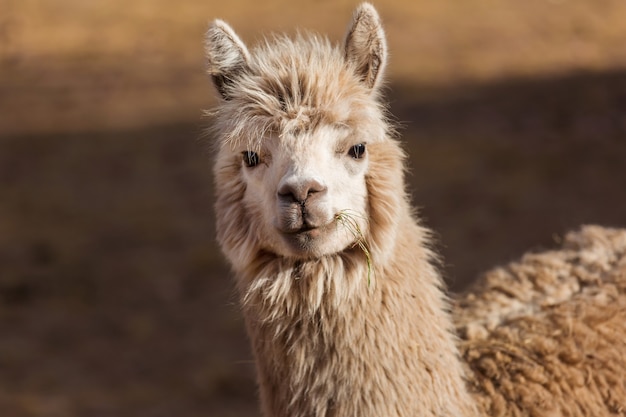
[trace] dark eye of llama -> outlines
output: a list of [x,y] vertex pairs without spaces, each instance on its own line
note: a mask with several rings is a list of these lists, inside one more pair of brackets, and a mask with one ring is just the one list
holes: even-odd
[[353,146],[349,149],[348,153],[352,158],[356,159],[360,159],[364,156],[366,148],[365,144],[364,143],[360,143]]
[[243,153],[242,151],[243,160],[244,164],[248,167],[253,167],[259,164],[260,163],[260,159],[259,155],[255,152],[251,151],[244,151]]

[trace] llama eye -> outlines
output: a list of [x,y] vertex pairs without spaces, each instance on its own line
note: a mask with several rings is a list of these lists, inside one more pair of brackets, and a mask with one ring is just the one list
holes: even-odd
[[259,155],[255,152],[251,151],[244,151],[243,153],[242,151],[243,160],[244,164],[248,167],[253,167],[259,164],[260,163],[260,159]]
[[360,159],[364,156],[366,148],[365,144],[364,143],[360,143],[353,146],[349,149],[348,153],[352,158],[356,159]]

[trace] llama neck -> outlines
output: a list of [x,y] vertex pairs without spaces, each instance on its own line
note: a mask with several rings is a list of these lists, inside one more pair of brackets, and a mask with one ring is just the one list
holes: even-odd
[[472,405],[464,385],[462,368],[451,331],[451,323],[437,273],[430,263],[428,251],[422,248],[422,230],[415,226],[411,233],[407,233],[397,241],[393,257],[383,266],[376,264],[372,283],[368,284],[366,258],[357,250],[308,262],[296,262],[268,257],[259,263],[256,277],[245,289],[244,312],[256,359],[264,413],[269,417],[463,416],[472,415]]

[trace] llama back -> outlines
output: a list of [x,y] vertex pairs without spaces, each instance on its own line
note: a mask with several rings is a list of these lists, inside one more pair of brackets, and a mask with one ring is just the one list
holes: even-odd
[[626,411],[626,339],[626,231],[592,226],[588,226],[566,236],[561,249],[528,254],[519,261],[490,271],[466,293],[455,300],[454,315],[460,339],[461,354],[465,359],[471,387],[481,406],[489,415],[500,416],[552,415],[595,416],[623,415]]

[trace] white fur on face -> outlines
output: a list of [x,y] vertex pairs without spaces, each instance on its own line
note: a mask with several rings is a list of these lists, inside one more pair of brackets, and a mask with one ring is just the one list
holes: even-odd
[[[389,141],[384,108],[378,98],[386,56],[384,34],[377,15],[371,6],[363,6],[355,16],[343,46],[333,46],[328,39],[311,34],[299,34],[293,39],[277,35],[249,51],[229,26],[219,20],[213,23],[207,34],[208,70],[221,97],[220,106],[212,112],[219,153],[215,164],[217,235],[224,252],[238,272],[261,261],[267,253],[290,259],[313,259],[342,252],[354,246],[379,248],[378,238],[392,237],[393,233],[382,225],[390,225],[387,199],[377,208],[369,195],[372,185],[387,181],[385,176],[370,173],[369,168],[389,160],[388,155],[375,152],[376,147]],[[254,152],[254,166],[245,166],[242,152]],[[357,158],[351,147],[365,143],[365,152],[360,145]],[[375,237],[368,223],[377,224]]]
[[[363,233],[367,230],[367,191],[365,177],[368,165],[367,149],[359,159],[350,154],[351,147],[363,143],[348,127],[323,125],[310,132],[269,136],[262,141],[260,149],[256,150],[260,159],[259,165],[248,167],[242,162],[242,178],[246,185],[243,201],[247,211],[255,220],[254,225],[259,241],[264,243],[265,249],[281,256],[299,258],[313,258],[342,251],[355,243],[356,237],[338,217],[344,215],[351,216]],[[235,151],[240,154],[249,150],[241,148]]]

